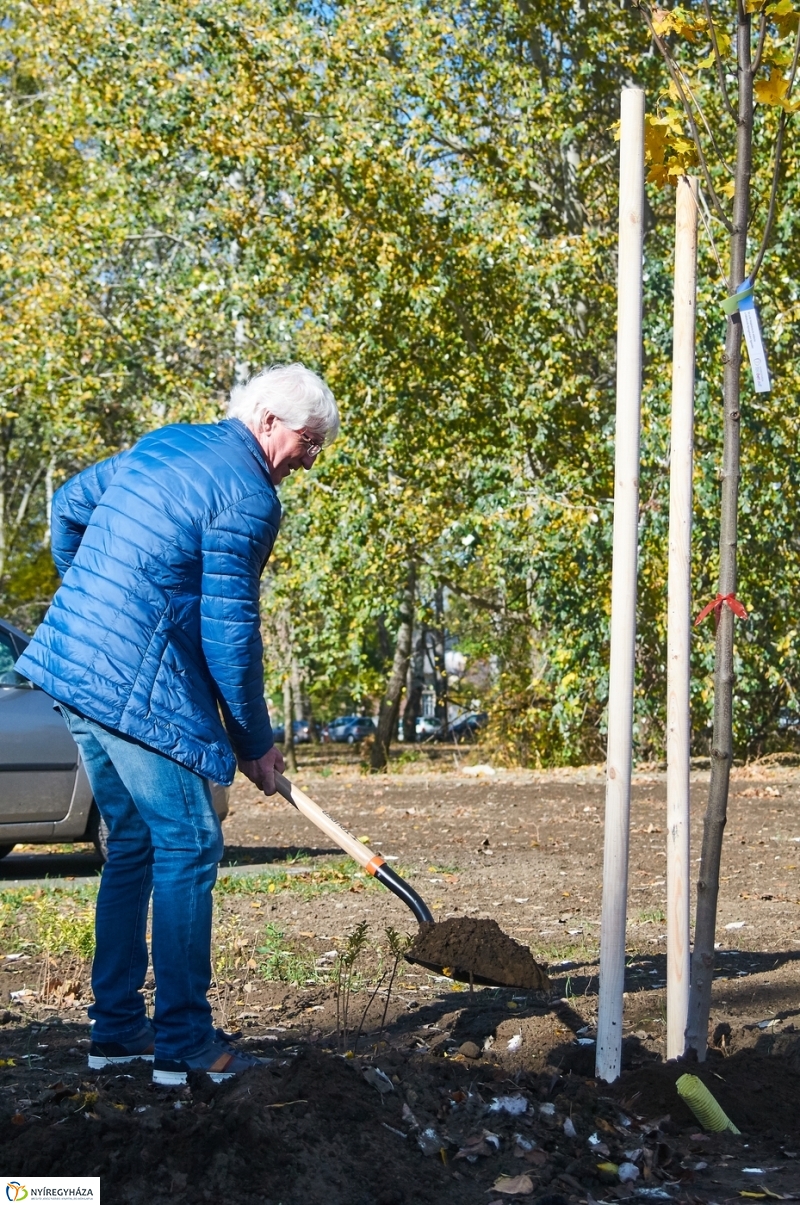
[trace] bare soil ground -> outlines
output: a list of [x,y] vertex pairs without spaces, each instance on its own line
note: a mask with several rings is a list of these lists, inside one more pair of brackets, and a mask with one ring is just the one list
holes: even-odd
[[[665,790],[662,773],[639,772],[634,787],[623,1076],[612,1088],[593,1079],[602,855],[603,773],[598,769],[473,777],[425,763],[387,776],[363,777],[354,763],[302,770],[297,779],[308,793],[407,876],[441,920],[449,916],[491,916],[549,969],[554,996],[477,987],[474,993],[401,961],[387,996],[393,964],[387,928],[411,934],[414,918],[391,894],[360,876],[292,808],[237,781],[226,829],[227,855],[217,892],[214,1003],[218,1021],[273,1063],[221,1086],[199,1076],[182,1092],[155,1091],[146,1068],[135,1064],[116,1074],[86,1072],[88,967],[76,954],[48,955],[19,941],[0,972],[0,1143],[7,1174],[100,1174],[106,1202],[238,1200],[276,1205],[462,1205],[519,1199],[548,1205],[629,1199],[692,1203],[800,1197],[800,771],[765,764],[735,770],[725,848],[709,1060],[696,1070],[743,1133],[705,1136],[673,1087],[685,1066],[665,1063]],[[697,857],[708,774],[693,774],[693,848]],[[3,931],[7,951],[27,924],[23,906]],[[363,945],[349,972],[343,961],[362,922]],[[236,873],[248,865],[278,863],[270,875]],[[636,1169],[634,1181],[622,1184],[616,1167],[628,1163]]]

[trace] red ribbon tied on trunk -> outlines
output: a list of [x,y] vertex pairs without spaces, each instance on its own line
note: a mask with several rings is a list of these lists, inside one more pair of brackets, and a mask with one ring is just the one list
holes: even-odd
[[735,615],[742,619],[747,619],[747,613],[741,602],[736,598],[735,594],[730,593],[725,595],[719,594],[702,609],[695,622],[696,627],[713,611],[715,618],[715,623],[718,623],[723,604],[727,605]]

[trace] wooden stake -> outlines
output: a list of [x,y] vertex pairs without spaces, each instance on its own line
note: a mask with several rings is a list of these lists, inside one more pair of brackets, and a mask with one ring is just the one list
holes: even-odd
[[698,180],[681,176],[677,184],[674,278],[673,343],[668,588],[667,679],[667,1036],[667,1059],[679,1058],[684,1054],[690,978],[689,894],[690,884],[690,799],[689,795],[690,719],[691,556],[693,441],[693,410],[695,366]]
[[639,446],[642,363],[642,266],[644,187],[644,91],[633,87],[622,90],[621,109],[617,350],[617,383],[612,598],[605,828],[596,1073],[602,1079],[612,1083],[620,1074],[621,1060],[628,864],[637,571]]

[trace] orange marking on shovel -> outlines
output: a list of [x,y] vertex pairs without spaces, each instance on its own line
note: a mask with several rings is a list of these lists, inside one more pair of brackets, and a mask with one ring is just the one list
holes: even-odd
[[365,868],[366,872],[372,876],[375,876],[377,870],[380,866],[385,864],[385,859],[379,855],[376,855],[366,864]]

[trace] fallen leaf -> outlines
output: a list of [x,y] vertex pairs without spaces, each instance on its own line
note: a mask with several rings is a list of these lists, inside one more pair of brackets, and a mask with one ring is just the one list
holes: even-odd
[[471,1135],[459,1149],[453,1159],[466,1159],[472,1163],[479,1157],[487,1157],[496,1153],[499,1146],[499,1139],[497,1139],[497,1145],[488,1143],[484,1137],[484,1133]]
[[494,1191],[509,1195],[530,1195],[533,1191],[533,1180],[527,1175],[523,1174],[512,1178],[506,1176],[502,1176],[494,1183],[493,1188],[486,1191]]

